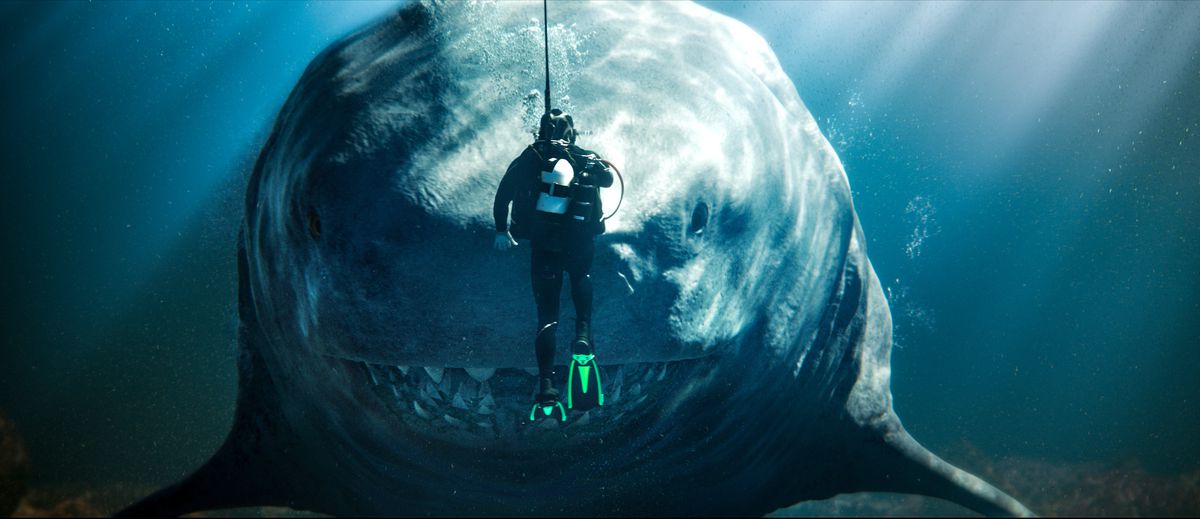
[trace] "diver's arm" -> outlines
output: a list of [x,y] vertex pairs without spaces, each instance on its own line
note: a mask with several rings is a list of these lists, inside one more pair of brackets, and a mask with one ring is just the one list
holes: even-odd
[[517,186],[519,165],[525,155],[524,153],[511,163],[501,181],[496,192],[493,207],[493,213],[496,233],[506,233],[508,230],[508,208],[514,197]]
[[503,251],[517,245],[517,243],[508,231],[508,208],[514,197],[519,179],[520,163],[527,153],[523,153],[511,163],[501,181],[496,193],[493,206],[493,215],[495,223],[496,234],[494,240],[494,248]]

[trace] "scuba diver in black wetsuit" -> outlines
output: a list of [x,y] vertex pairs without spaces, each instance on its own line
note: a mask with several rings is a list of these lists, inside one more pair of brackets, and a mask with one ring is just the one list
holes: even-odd
[[[553,368],[555,352],[555,335],[559,318],[559,303],[564,271],[570,275],[571,292],[576,314],[576,337],[572,344],[572,353],[590,358],[594,355],[590,326],[592,314],[592,283],[590,275],[594,250],[594,237],[605,231],[598,188],[610,187],[615,179],[607,164],[595,153],[575,145],[577,133],[570,115],[555,109],[543,115],[537,140],[529,146],[511,163],[498,187],[493,208],[496,229],[495,248],[505,251],[518,244],[514,238],[529,239],[532,248],[531,261],[532,288],[537,309],[538,323],[534,342],[539,374],[539,389],[536,405],[557,406],[558,392],[554,386]],[[508,209],[510,202],[513,206],[511,228]]]

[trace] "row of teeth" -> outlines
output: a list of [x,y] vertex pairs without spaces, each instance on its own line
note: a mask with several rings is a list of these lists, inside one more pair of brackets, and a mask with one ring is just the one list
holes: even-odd
[[[377,393],[389,400],[405,416],[412,416],[433,424],[494,434],[510,432],[522,415],[527,416],[536,391],[536,369],[419,367],[357,363],[365,372],[370,385]],[[589,415],[608,410],[619,412],[614,406],[639,405],[647,398],[644,388],[651,383],[667,379],[670,362],[630,365],[617,365],[604,367],[603,389],[605,394],[605,406],[591,411]],[[588,416],[573,420],[574,425],[586,425]]]
[[[377,365],[359,361],[359,363],[366,369],[373,384],[378,385],[383,377],[376,372],[381,371],[386,373],[391,369],[398,371],[403,376],[407,377],[413,368],[406,365]],[[487,381],[496,373],[496,368],[461,368],[473,379],[481,384]],[[422,367],[419,369],[426,373],[434,384],[440,384],[444,378],[447,367]],[[537,371],[534,367],[521,369],[532,376],[537,376]],[[395,380],[389,372],[388,380]]]
[[[498,368],[457,368],[435,367],[421,367],[420,371],[426,373],[433,384],[441,384],[446,377],[447,370],[462,370],[472,379],[481,384],[487,383],[496,373]],[[379,373],[386,373],[386,380],[396,382],[393,371],[399,372],[401,376],[408,377],[413,368],[406,365],[380,365],[359,361],[358,363],[366,369],[373,385],[379,385],[385,376]],[[667,362],[660,362],[647,365],[652,369],[646,370],[648,374],[657,373],[656,380],[661,381],[667,376]],[[538,372],[537,368],[518,368],[531,376],[537,377]],[[624,371],[623,365],[606,367],[606,371],[616,368],[619,373]]]

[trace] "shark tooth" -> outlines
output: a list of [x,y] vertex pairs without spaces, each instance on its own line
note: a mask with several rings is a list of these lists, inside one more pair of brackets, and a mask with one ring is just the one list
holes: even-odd
[[640,373],[640,381],[648,383],[653,380],[656,374],[656,364],[646,364],[643,368]]
[[451,416],[447,414],[443,414],[442,419],[451,425],[458,428],[466,428],[468,424],[461,420]]
[[440,393],[447,395],[451,394],[453,375],[452,376],[453,371],[447,372],[443,370],[444,374],[440,382],[439,381],[437,387]]
[[441,398],[437,391],[429,381],[426,381],[420,388],[418,392],[418,397],[428,405],[432,406],[436,406],[435,399],[440,400]]
[[580,417],[572,421],[570,425],[573,427],[584,426],[590,423],[591,417],[591,411],[586,412]]
[[413,405],[415,413],[420,417],[426,420],[430,420],[431,416],[417,401],[413,401]]
[[492,395],[488,392],[481,400],[477,412],[480,414],[492,414],[495,403]]
[[371,381],[373,385],[379,385],[379,381],[373,368],[369,363],[363,362],[362,364],[364,365]]
[[465,370],[470,377],[479,382],[485,382],[493,376],[496,370],[493,368],[465,368]]
[[472,379],[466,379],[459,387],[457,393],[461,394],[464,399],[468,401],[476,400],[479,396],[479,384]]
[[460,393],[456,393],[451,401],[451,405],[456,408],[464,410],[468,410],[469,409],[465,401]]
[[407,376],[410,368],[406,365],[396,365],[398,366],[394,366],[403,374],[401,375]]
[[444,368],[440,367],[423,367],[425,371],[433,381],[435,384],[441,382],[443,378],[444,372]]

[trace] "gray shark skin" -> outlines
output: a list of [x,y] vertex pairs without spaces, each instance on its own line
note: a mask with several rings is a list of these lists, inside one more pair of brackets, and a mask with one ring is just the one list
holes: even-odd
[[[123,515],[176,515],[198,510],[276,504],[337,515],[544,515],[765,514],[801,501],[860,491],[908,492],[943,498],[989,515],[1030,515],[1029,509],[989,484],[939,459],[910,438],[892,409],[890,383],[891,314],[866,253],[843,167],[764,40],[743,24],[688,3],[551,4],[551,51],[554,106],[566,108],[585,132],[579,144],[597,150],[623,170],[627,193],[596,245],[594,334],[604,375],[605,405],[562,421],[529,421],[533,392],[535,313],[529,282],[528,246],[500,253],[491,249],[493,193],[508,164],[528,143],[541,109],[541,6],[535,3],[416,3],[337,42],[313,61],[283,106],[249,181],[239,256],[239,391],[234,427],[218,452],[191,476],[123,510]],[[564,293],[563,328],[570,330],[571,304]],[[621,193],[614,187],[603,195],[611,211]]]

